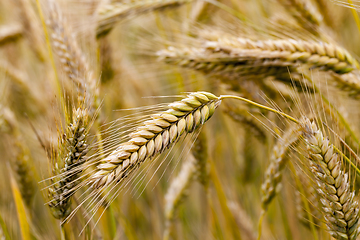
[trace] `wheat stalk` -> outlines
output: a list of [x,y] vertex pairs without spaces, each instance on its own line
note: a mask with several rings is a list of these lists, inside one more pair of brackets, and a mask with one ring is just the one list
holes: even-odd
[[182,135],[193,132],[201,126],[211,117],[221,101],[218,97],[210,93],[204,92],[195,92],[189,94],[186,98],[168,105],[168,110],[152,116],[152,120],[147,121],[128,136],[129,140],[121,145],[113,152],[102,160],[102,163],[97,166],[97,170],[90,178],[88,183],[97,189],[101,189],[105,188],[114,182],[118,182],[125,178],[143,162],[161,153],[174,144]]
[[337,153],[335,153],[333,147],[327,138],[324,137],[321,131],[317,127],[315,122],[311,122],[308,118],[305,118],[301,123],[303,131],[303,135],[306,141],[308,156],[310,163],[310,168],[315,177],[317,185],[317,190],[320,195],[324,213],[324,216],[330,235],[337,239],[356,239],[359,234],[359,209],[358,202],[354,199],[355,195],[355,192],[351,192],[349,179],[349,175],[343,171],[342,163]]
[[98,11],[98,17],[96,33],[97,31],[97,37],[101,37],[107,34],[115,26],[117,22],[131,15],[137,15],[156,10],[160,10],[165,8],[179,6],[186,3],[193,1],[191,0],[139,0],[125,3],[121,3],[117,2],[108,4],[101,5]]

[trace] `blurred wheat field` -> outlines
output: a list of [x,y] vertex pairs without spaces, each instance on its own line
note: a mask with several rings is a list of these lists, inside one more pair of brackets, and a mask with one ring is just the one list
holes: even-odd
[[20,0],[8,1],[2,0],[0,8],[0,239],[130,239],[220,239],[357,239],[360,232],[359,193],[360,160],[358,153],[360,146],[360,65],[358,61],[360,32],[359,3],[345,0],[239,0],[235,1],[157,0]]

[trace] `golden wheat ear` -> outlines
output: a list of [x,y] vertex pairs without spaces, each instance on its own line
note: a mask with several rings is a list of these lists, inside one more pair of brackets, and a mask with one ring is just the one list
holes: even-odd
[[317,126],[315,122],[311,122],[308,118],[304,118],[301,124],[303,133],[307,146],[308,158],[310,162],[310,168],[315,177],[317,185],[317,190],[321,197],[321,202],[325,220],[329,232],[335,239],[356,239],[360,232],[359,223],[359,207],[358,203],[355,199],[355,192],[351,192],[349,175],[344,171],[341,160],[338,154],[334,152],[334,148],[327,138],[326,139],[321,131]]
[[129,134],[129,140],[124,143],[108,156],[103,159],[101,164],[97,165],[97,171],[89,178],[89,184],[98,189],[108,186],[114,182],[120,181],[143,162],[161,153],[171,146],[182,136],[192,132],[202,126],[212,115],[221,102],[221,100],[213,94],[205,92],[195,92],[190,94],[180,101],[172,103],[168,105],[168,110],[151,116],[151,120],[146,121],[133,132]]

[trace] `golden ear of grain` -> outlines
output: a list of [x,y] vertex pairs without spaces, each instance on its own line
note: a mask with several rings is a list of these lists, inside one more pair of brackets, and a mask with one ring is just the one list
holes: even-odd
[[304,118],[301,125],[302,125],[303,135],[306,141],[307,145],[308,158],[310,162],[310,168],[315,177],[316,181],[318,185],[317,190],[321,197],[321,202],[323,207],[324,217],[330,234],[336,239],[356,239],[360,232],[359,225],[359,207],[358,202],[354,199],[355,195],[355,192],[351,192],[349,174],[344,172],[341,161],[337,153],[334,152],[333,146],[328,139],[324,137],[322,133],[317,127],[315,122],[311,122],[308,118]]
[[76,109],[73,113],[73,120],[67,128],[64,140],[60,147],[62,150],[57,157],[54,172],[59,175],[51,180],[51,185],[48,189],[50,202],[48,204],[52,211],[54,217],[60,219],[66,218],[71,213],[71,196],[73,195],[79,180],[78,179],[82,171],[81,165],[86,161],[86,155],[89,150],[87,143],[87,120],[88,114],[86,110],[80,109]]
[[[272,76],[289,84],[297,83],[296,79],[290,80],[289,71],[296,73],[299,64],[342,75],[359,68],[359,64],[355,58],[350,55],[345,49],[334,44],[322,42],[296,40],[292,39],[278,40],[254,41],[246,38],[226,37],[219,36],[215,41],[205,41],[203,47],[181,48],[170,47],[157,53],[160,59],[167,63],[186,68],[190,68],[208,74],[230,79],[239,79],[254,76],[258,79],[262,79],[268,76]],[[351,89],[351,96],[354,92],[360,96],[360,81],[356,78],[352,78],[350,81],[344,78],[338,78],[337,81],[342,89]]]
[[283,170],[286,165],[288,158],[286,155],[290,148],[299,141],[300,134],[298,126],[295,128],[291,128],[287,131],[285,133],[283,137],[278,139],[278,141],[275,146],[274,146],[270,164],[266,171],[265,180],[261,187],[262,191],[262,207],[265,211],[268,206],[276,195],[283,175]]
[[52,30],[52,38],[53,46],[62,66],[62,70],[66,73],[67,77],[74,83],[79,93],[79,101],[84,103],[90,110],[90,115],[94,114],[99,105],[98,101],[99,90],[96,85],[96,80],[93,72],[90,68],[90,65],[73,35],[70,28],[61,12],[59,6],[54,2],[50,0],[50,11],[48,24]]
[[97,166],[97,172],[90,177],[89,182],[95,189],[101,189],[106,187],[115,182],[118,182],[125,178],[143,162],[160,154],[175,143],[182,136],[186,134],[191,133],[203,125],[213,114],[215,110],[219,105],[221,100],[213,94],[205,92],[196,92],[188,94],[188,96],[180,101],[174,102],[168,105],[168,110],[158,114],[152,115],[152,120],[147,121],[134,132],[129,135],[130,140],[124,143],[107,157],[103,159],[101,164]]

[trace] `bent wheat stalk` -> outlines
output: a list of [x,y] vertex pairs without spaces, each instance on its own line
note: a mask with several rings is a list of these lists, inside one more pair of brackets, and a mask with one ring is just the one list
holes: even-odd
[[313,121],[312,123],[309,119],[305,118],[301,123],[304,138],[307,144],[307,149],[311,172],[314,174],[318,186],[317,190],[321,197],[321,201],[323,208],[325,221],[331,236],[337,239],[356,239],[360,232],[359,225],[359,207],[358,202],[354,199],[355,195],[355,192],[351,192],[349,174],[344,172],[341,161],[337,153],[334,152],[334,148],[327,138],[326,139]]

